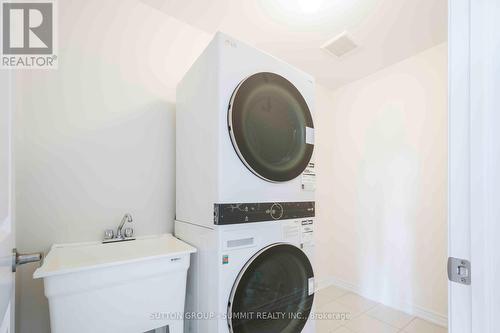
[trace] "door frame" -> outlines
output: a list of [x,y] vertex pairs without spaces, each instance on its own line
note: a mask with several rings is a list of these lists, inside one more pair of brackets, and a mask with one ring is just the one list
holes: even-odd
[[496,239],[500,233],[500,171],[500,131],[496,128],[500,122],[500,24],[500,5],[497,0],[449,0],[449,215],[449,256],[471,260],[471,286],[449,282],[449,330],[453,333],[483,332],[487,333],[500,332],[500,317],[494,314],[500,313],[500,288],[494,281],[500,272],[500,245]]

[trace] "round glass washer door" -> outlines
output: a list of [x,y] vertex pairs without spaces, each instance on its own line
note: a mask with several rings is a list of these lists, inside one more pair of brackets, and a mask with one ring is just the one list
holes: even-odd
[[312,283],[313,271],[310,262],[304,252],[293,245],[278,243],[265,248],[252,257],[239,274],[233,287],[228,305],[228,325],[231,333],[300,333],[304,327],[310,314],[314,296]]
[[310,161],[314,147],[314,129],[312,117],[307,103],[296,87],[289,81],[278,74],[267,72],[261,72],[250,76],[241,82],[233,93],[229,106],[228,119],[228,126],[232,143],[239,157],[249,170],[258,176],[268,181],[275,182],[284,182],[294,179],[302,173]]

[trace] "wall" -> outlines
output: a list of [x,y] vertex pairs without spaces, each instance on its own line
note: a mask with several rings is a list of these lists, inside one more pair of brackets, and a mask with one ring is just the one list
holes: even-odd
[[[0,113],[0,227],[10,217],[11,203],[11,153],[12,155],[11,146],[11,93],[10,85],[11,76],[7,73],[0,73],[0,99],[5,102],[3,103],[5,108]],[[0,241],[4,238],[0,237]]]
[[[124,213],[129,212],[134,216],[136,233],[142,235],[172,231],[175,208],[175,127],[175,85],[209,41],[211,37],[137,1],[93,1],[59,1],[59,69],[52,71],[19,71],[16,80],[17,91],[15,116],[17,245],[21,252],[47,250],[52,243],[100,240],[104,229],[116,227]],[[18,332],[49,332],[48,311],[41,281],[32,281],[32,275],[35,265],[19,268],[17,275],[17,314]]]
[[320,188],[318,194],[319,224],[317,228],[319,262],[329,264],[321,266],[322,284],[333,283],[355,290],[367,297],[417,314],[440,323],[446,323],[447,309],[447,282],[446,271],[447,247],[447,45],[442,44],[360,80],[345,86],[332,93],[332,113],[328,119],[329,124],[327,138],[318,140],[326,152],[322,163],[318,163],[320,180],[328,185]]
[[13,290],[15,286],[13,277],[9,268],[10,264],[12,250],[15,245],[15,228],[13,228],[14,214],[14,196],[13,179],[14,175],[13,162],[12,116],[13,98],[12,71],[0,70],[0,99],[2,107],[0,109],[0,255],[2,264],[0,270],[0,311],[0,330],[9,330],[14,331],[15,327],[14,318],[11,311],[14,300],[14,294]]

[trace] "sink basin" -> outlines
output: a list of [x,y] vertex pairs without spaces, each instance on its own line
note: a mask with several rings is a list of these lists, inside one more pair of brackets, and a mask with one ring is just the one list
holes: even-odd
[[123,332],[138,333],[169,325],[169,332],[182,332],[186,279],[190,261],[190,254],[197,250],[169,234],[155,236],[143,237],[130,241],[103,244],[99,242],[68,244],[57,244],[52,246],[42,266],[35,271],[34,278],[43,278],[45,294],[49,301],[51,328],[52,333],[107,332]]

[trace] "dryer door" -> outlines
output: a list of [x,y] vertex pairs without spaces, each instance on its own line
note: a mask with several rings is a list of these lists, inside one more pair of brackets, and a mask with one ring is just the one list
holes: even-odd
[[228,127],[233,145],[240,158],[250,171],[263,179],[274,182],[282,182],[292,180],[302,173],[310,161],[314,146],[314,128],[311,113],[305,100],[298,90],[290,81],[279,75],[267,72],[262,72],[253,75],[242,81],[233,93],[229,107],[228,118]]
[[228,322],[231,333],[274,333],[278,332],[295,333],[300,333],[307,322],[312,307],[314,295],[313,270],[309,260],[302,250],[292,245],[280,243],[265,248],[256,254],[245,266],[240,273],[233,287],[228,305]]

